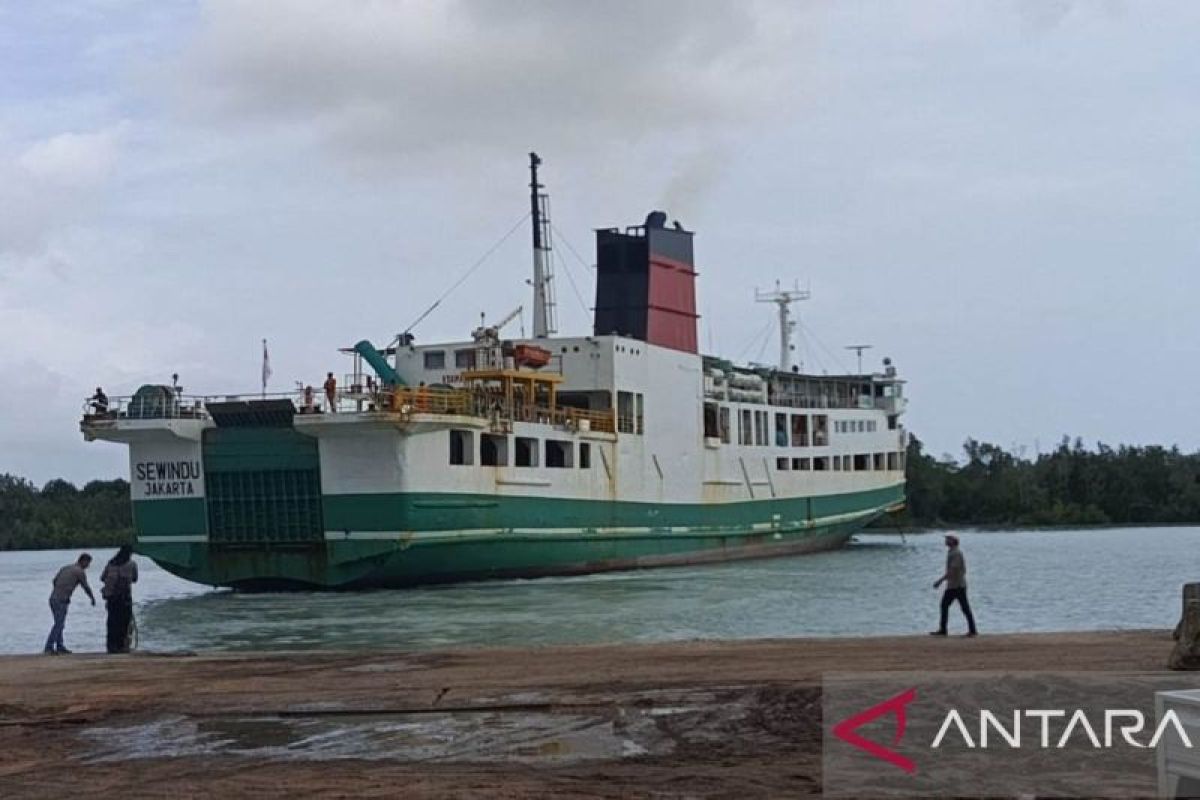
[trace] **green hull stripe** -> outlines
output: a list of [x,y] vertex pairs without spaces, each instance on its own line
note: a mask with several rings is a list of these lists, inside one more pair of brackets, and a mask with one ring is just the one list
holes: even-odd
[[143,500],[133,501],[133,513],[135,528],[139,536],[207,536],[207,515],[204,497],[165,500]]
[[783,523],[792,527],[803,522],[883,508],[904,501],[903,483],[881,489],[843,494],[724,503],[653,503],[530,497],[503,497],[494,495],[397,493],[383,494],[324,495],[323,500],[325,531],[455,531],[489,529],[595,529],[632,528],[743,531],[758,523]]
[[[567,574],[789,554],[835,547],[888,507],[903,501],[903,484],[886,489],[842,495],[723,504],[678,505],[548,499],[489,497],[487,509],[478,508],[479,496],[411,495],[325,496],[327,541],[293,546],[168,541],[164,529],[139,527],[140,551],[179,576],[201,583],[249,588],[367,588],[497,577]],[[338,541],[334,519],[363,536]],[[164,507],[189,501],[174,500],[148,503]],[[200,500],[199,517],[203,522],[203,504]]]

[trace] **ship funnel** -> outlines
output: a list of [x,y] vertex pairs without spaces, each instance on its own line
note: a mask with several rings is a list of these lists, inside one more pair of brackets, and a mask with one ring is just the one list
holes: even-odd
[[642,340],[648,343],[692,353],[698,353],[693,234],[677,223],[671,228],[666,227],[667,213],[656,210],[647,215],[644,226],[597,231],[597,283],[594,322],[594,335],[618,334]]

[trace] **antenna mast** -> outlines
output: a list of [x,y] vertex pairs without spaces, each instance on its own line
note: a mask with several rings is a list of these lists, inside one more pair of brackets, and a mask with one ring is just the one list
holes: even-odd
[[791,318],[790,307],[792,303],[810,298],[811,294],[808,289],[801,289],[797,282],[792,289],[781,289],[779,281],[776,281],[775,290],[764,292],[756,289],[756,302],[771,302],[778,306],[780,339],[780,346],[779,369],[785,372],[791,371],[792,333],[798,323]]
[[533,338],[544,338],[557,332],[556,319],[556,305],[553,281],[553,269],[551,259],[551,228],[549,214],[549,196],[539,191],[544,187],[538,180],[538,168],[542,161],[536,153],[530,152],[530,193],[533,246],[533,277],[531,283],[533,290]]

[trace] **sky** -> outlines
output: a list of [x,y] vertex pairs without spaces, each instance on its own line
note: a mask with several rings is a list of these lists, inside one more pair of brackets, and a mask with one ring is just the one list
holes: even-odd
[[[366,337],[382,344],[407,327],[519,221],[527,209],[527,152],[541,154],[555,232],[559,330],[588,334],[594,289],[594,228],[638,224],[659,207],[696,232],[701,349],[739,360],[770,362],[777,356],[772,306],[754,303],[754,289],[799,283],[812,291],[799,312],[798,354],[808,372],[842,372],[855,366],[846,344],[871,344],[864,367],[890,356],[908,383],[907,425],[934,454],[957,453],[968,436],[1034,455],[1068,435],[1094,442],[1200,446],[1200,430],[1189,414],[1200,389],[1195,299],[1200,295],[1200,52],[1195,45],[1200,3],[1115,0],[880,0],[876,2],[541,0],[194,2],[175,0],[0,1],[0,372],[0,473],[83,481],[126,474],[123,446],[83,442],[77,427],[84,400],[98,384],[115,397],[178,374],[188,394],[257,392],[263,339],[268,339],[276,392],[350,370],[336,350]],[[529,300],[529,233],[521,227],[414,330],[419,341],[462,340],[484,312],[494,320]]]

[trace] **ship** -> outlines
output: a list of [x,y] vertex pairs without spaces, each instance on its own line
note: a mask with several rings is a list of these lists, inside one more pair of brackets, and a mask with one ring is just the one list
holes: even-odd
[[740,364],[699,351],[694,233],[655,210],[639,225],[595,230],[595,304],[590,335],[558,336],[549,201],[539,178],[540,158],[530,153],[529,200],[533,253],[532,337],[504,335],[516,312],[455,341],[421,344],[409,329],[381,348],[366,340],[341,349],[350,370],[324,387],[271,395],[264,391],[222,396],[187,395],[176,385],[144,384],[131,396],[89,400],[80,423],[84,438],[128,446],[135,550],[189,582],[248,591],[348,590],[678,566],[810,553],[842,547],[855,532],[905,503],[904,382],[888,359],[875,371],[858,372],[810,374],[791,362],[792,303],[802,293],[780,290],[763,296],[779,306],[780,359],[775,365]]

